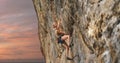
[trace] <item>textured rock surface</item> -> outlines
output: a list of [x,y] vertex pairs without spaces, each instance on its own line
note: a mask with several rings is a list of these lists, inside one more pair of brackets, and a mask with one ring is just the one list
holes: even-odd
[[[39,32],[41,47],[42,50],[46,60],[46,63],[120,63],[120,0],[33,0],[38,17],[39,25]],[[62,22],[62,25],[63,29],[66,33],[71,35],[71,41],[74,45],[70,50],[70,56],[72,56],[75,58],[72,60],[68,60],[66,59],[65,50],[63,50],[61,54],[62,54],[61,58],[57,58],[57,57],[60,53],[61,50],[65,48],[63,48],[58,44],[57,43],[56,37],[53,28],[52,30],[52,25],[55,20],[58,20],[59,22],[59,18]],[[74,57],[75,56],[77,57]]]

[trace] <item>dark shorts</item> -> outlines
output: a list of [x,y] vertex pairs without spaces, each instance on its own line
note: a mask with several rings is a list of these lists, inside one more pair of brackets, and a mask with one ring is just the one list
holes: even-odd
[[65,35],[60,35],[58,38],[58,43],[62,44],[66,42],[60,38],[63,38],[61,37]]

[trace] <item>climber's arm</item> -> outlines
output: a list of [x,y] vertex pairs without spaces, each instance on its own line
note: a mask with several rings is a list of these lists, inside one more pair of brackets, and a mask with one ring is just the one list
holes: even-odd
[[57,23],[57,29],[60,29],[61,22],[60,19]]
[[58,29],[57,32],[59,34],[65,34],[65,32],[60,29]]

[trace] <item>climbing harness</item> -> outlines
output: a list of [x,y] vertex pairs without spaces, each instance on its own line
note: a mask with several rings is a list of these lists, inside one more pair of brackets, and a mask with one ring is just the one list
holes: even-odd
[[62,38],[63,35],[64,37],[64,33],[62,36],[61,34],[58,38],[58,45],[59,43],[62,44],[66,42],[60,38]]

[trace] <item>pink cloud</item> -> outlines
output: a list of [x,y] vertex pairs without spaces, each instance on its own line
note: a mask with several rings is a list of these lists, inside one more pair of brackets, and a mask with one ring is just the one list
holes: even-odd
[[0,10],[1,8],[0,15],[0,59],[40,59],[42,58],[42,54],[40,52],[40,48],[39,50],[40,46],[39,41],[37,33],[37,19],[35,13],[35,11],[33,7],[32,2],[31,0],[30,1],[26,0],[0,0]]
[[1,2],[0,6],[1,5],[6,4],[7,0],[0,0],[0,4]]

